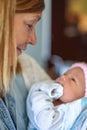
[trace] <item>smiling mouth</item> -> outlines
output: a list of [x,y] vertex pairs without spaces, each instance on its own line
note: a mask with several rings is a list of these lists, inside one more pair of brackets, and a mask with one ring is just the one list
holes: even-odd
[[22,52],[22,50],[21,49],[17,47],[17,53],[19,56]]
[[21,49],[17,47],[17,50],[22,51]]
[[20,54],[22,53],[22,51],[26,50],[26,47],[22,48],[22,49],[18,47],[17,48],[17,53]]

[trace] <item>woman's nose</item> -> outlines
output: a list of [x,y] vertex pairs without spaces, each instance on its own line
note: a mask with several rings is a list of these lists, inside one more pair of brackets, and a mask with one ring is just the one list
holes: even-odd
[[36,34],[36,33],[33,29],[32,32],[29,34],[28,39],[28,43],[34,45],[35,45],[37,41]]

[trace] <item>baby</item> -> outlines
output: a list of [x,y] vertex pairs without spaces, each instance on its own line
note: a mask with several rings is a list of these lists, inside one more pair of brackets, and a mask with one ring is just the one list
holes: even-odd
[[[81,112],[87,105],[87,65],[84,63],[76,63],[72,65],[70,69],[61,76],[59,77],[54,81],[48,80],[49,81],[44,81],[39,83],[35,83],[31,88],[27,99],[27,113],[30,121],[29,123],[28,130],[67,130],[71,130],[75,121]],[[83,129],[85,130],[84,127]]]

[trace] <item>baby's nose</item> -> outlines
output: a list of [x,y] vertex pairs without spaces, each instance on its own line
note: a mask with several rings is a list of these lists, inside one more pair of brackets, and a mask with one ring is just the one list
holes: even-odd
[[66,79],[65,80],[65,75],[63,75],[59,77],[56,79],[56,83],[57,82],[61,84],[65,84],[64,83]]

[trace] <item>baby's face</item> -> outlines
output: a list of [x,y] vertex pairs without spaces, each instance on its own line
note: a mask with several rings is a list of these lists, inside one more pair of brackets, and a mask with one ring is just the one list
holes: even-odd
[[69,102],[73,101],[82,97],[85,95],[85,81],[84,74],[82,69],[78,67],[74,68],[73,68],[65,73],[60,77],[56,79],[56,82],[60,83],[63,87],[64,88],[64,92],[62,97],[60,99],[61,101],[66,103]]

